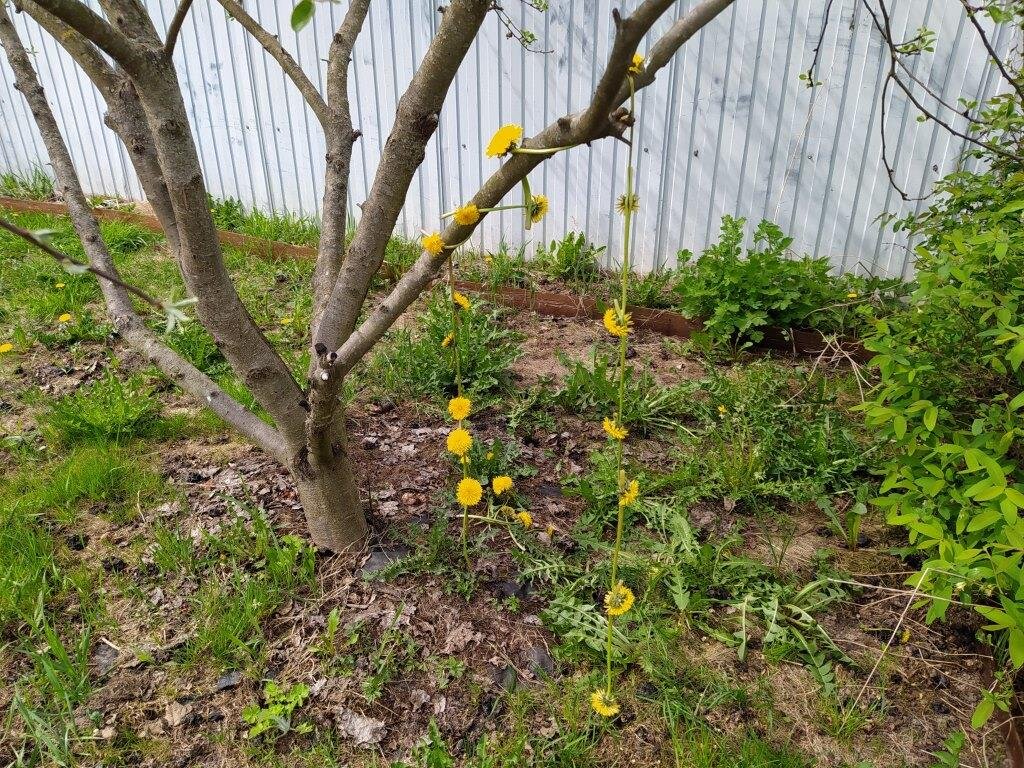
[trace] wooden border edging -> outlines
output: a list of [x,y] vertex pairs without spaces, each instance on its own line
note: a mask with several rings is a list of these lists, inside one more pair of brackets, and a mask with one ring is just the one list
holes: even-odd
[[[217,230],[218,239],[223,244],[241,248],[259,256],[270,259],[312,259],[316,257],[317,249],[310,246],[295,245],[278,241],[273,241],[224,230]],[[162,234],[163,230],[155,216],[141,213],[110,208],[93,208],[92,210],[97,219],[108,221],[120,221],[133,224]],[[62,215],[68,215],[66,205],[58,202],[29,200],[0,196],[0,207],[23,213],[40,213]]]
[[[517,288],[502,288],[495,290],[476,282],[456,281],[456,287],[462,290],[487,296],[497,303],[519,309],[527,309],[550,317],[583,317],[601,319],[605,306],[590,296],[579,296]],[[703,329],[703,323],[671,310],[631,307],[629,311],[636,327],[686,340]],[[821,331],[770,327],[765,330],[765,337],[758,347],[781,350],[807,356],[817,356],[829,347]],[[866,363],[872,356],[858,340],[841,339],[843,347],[852,359],[859,363]]]

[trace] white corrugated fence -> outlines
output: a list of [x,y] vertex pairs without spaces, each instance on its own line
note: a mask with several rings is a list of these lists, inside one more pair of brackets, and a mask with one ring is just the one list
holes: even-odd
[[[902,203],[886,177],[880,150],[880,89],[888,64],[885,48],[860,0],[740,0],[699,33],[639,97],[637,263],[640,270],[674,264],[678,249],[700,250],[714,239],[723,213],[747,217],[750,229],[765,216],[795,237],[794,252],[829,256],[838,269],[901,275],[911,268],[905,242],[877,224],[879,213],[913,211],[921,202]],[[398,228],[407,235],[438,228],[438,215],[470,196],[497,164],[481,151],[498,124],[517,121],[529,134],[587,102],[612,38],[611,0],[553,0],[545,14],[519,3],[508,6],[518,22],[537,33],[540,52],[525,52],[495,17],[488,19],[452,89],[424,163],[413,182]],[[270,211],[318,216],[322,189],[324,143],[318,123],[272,59],[212,0],[197,0],[186,22],[175,54],[210,192]],[[349,72],[353,119],[363,133],[354,150],[350,206],[355,216],[369,188],[400,95],[438,26],[438,0],[377,1],[373,2]],[[618,254],[619,223],[613,206],[622,186],[624,144],[608,140],[557,155],[533,173],[532,186],[551,200],[551,212],[532,233],[523,233],[520,216],[505,213],[488,216],[475,243],[483,247],[551,239],[576,230]],[[102,122],[102,100],[60,47],[22,13],[15,19],[53,102],[87,191],[138,199],[142,194],[123,149]],[[985,98],[995,92],[1000,80],[957,3],[946,0],[901,0],[892,10],[895,32],[909,38],[920,25],[937,30],[937,51],[914,60],[915,74],[949,100]],[[887,137],[900,181],[912,194],[926,193],[935,179],[952,169],[964,145],[931,122],[920,123],[901,94],[893,93],[887,106]],[[291,2],[263,0],[248,3],[249,11],[280,38],[322,89],[330,38],[344,13],[345,4],[319,3],[314,23],[296,35],[288,24]],[[0,170],[26,170],[47,160],[42,145],[5,61],[0,66]],[[798,77],[810,64],[827,8],[830,16],[820,51],[819,88],[809,90]],[[159,28],[173,15],[175,0],[146,0]],[[652,34],[656,35],[693,3],[680,1]],[[1004,49],[1011,43],[1009,29],[995,32],[996,45]]]

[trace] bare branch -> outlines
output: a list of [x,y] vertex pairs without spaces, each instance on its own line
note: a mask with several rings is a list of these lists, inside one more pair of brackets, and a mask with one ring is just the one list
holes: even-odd
[[193,0],[181,0],[169,25],[167,32],[167,37],[164,46],[164,53],[169,59],[173,54],[174,50],[181,28],[192,5]]
[[331,116],[330,123],[325,123],[326,165],[321,234],[313,280],[313,307],[312,330],[314,339],[326,304],[334,288],[346,247],[347,203],[352,151],[358,132],[353,129],[348,94],[348,70],[353,49],[368,12],[370,0],[354,0],[334,36],[329,50],[327,78],[327,99]]
[[1005,63],[996,51],[983,27],[976,17],[976,10],[965,0],[960,0],[969,19],[976,30],[992,60],[999,70],[1003,78],[1015,91],[1019,99],[1024,103],[1024,90],[1019,79],[1012,76],[1008,70]]
[[278,38],[267,30],[246,11],[240,2],[233,0],[218,0],[228,14],[242,25],[245,29],[278,63],[283,71],[291,80],[323,126],[327,126],[330,116],[325,100],[294,58],[283,46]]
[[76,267],[131,293],[152,306],[162,314],[164,309],[163,303],[136,287],[123,281],[119,276],[99,267],[81,263],[64,253],[58,250],[32,232],[24,229],[4,218],[0,217],[0,228],[5,230],[23,239],[49,255],[63,265],[69,265]]
[[52,38],[60,43],[83,69],[89,77],[101,90],[115,88],[118,75],[93,43],[59,19],[41,8],[32,0],[17,0],[16,7],[28,13]]
[[81,34],[110,56],[129,73],[138,74],[144,64],[144,53],[126,36],[83,3],[76,0],[35,0],[39,6]]
[[[423,291],[456,247],[468,239],[483,218],[473,225],[460,225],[452,221],[441,235],[448,246],[437,256],[425,252],[401,278],[388,295],[330,357],[322,357],[320,363],[331,371],[332,378],[344,376],[369,350]],[[563,146],[567,143],[580,143],[615,134],[621,121],[633,118],[620,110],[609,117],[608,112],[628,97],[628,84],[625,80],[636,47],[615,43],[606,68],[619,67],[617,74],[603,76],[592,102],[584,112],[561,117],[535,136],[523,143],[524,148],[541,149]],[[678,21],[655,43],[635,84],[638,90],[653,82],[656,72],[666,65],[676,51],[698,31],[731,4],[732,0],[704,0]],[[541,154],[515,154],[493,173],[471,200],[480,209],[493,207],[534,169],[551,155]],[[639,29],[632,23],[634,16],[619,22],[619,34],[627,34],[638,43],[649,29]],[[655,12],[659,5],[653,3],[642,6],[636,13],[644,12],[645,23],[654,24],[660,14]],[[615,83],[624,83],[609,101],[607,94]],[[602,106],[595,110],[594,104],[599,101]]]
[[425,157],[425,147],[438,125],[439,113],[450,86],[491,5],[488,0],[455,0],[445,8],[439,28],[411,82],[399,101],[393,129],[388,139],[354,237],[348,248],[339,277],[324,310],[314,340],[333,349],[354,327],[371,282],[383,259],[384,249],[393,230],[413,176]]

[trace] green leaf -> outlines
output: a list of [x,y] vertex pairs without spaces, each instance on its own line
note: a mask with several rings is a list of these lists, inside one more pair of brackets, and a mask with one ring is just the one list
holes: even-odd
[[298,32],[308,24],[312,19],[315,12],[315,6],[313,0],[300,0],[294,7],[291,16],[290,24],[294,31]]
[[1008,635],[1008,645],[1010,657],[1015,669],[1020,669],[1024,664],[1024,632],[1020,629],[1012,629]]
[[924,425],[929,431],[933,431],[936,427],[938,416],[938,408],[933,405],[927,408],[924,415],[923,420]]
[[893,418],[893,428],[895,436],[899,440],[903,439],[907,430],[907,423],[905,417],[898,415]]
[[992,715],[994,711],[995,705],[994,699],[986,696],[979,703],[974,711],[971,720],[971,724],[972,728],[977,729],[981,728],[989,719]]

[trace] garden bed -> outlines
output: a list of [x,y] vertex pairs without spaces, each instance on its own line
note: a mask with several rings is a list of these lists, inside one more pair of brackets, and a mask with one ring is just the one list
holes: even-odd
[[[627,443],[628,460],[645,477],[645,502],[628,538],[629,576],[641,597],[618,684],[624,711],[610,724],[594,717],[588,699],[603,662],[587,640],[609,537],[602,503],[600,384],[589,374],[608,344],[599,324],[585,317],[547,317],[517,310],[479,320],[517,350],[503,385],[476,398],[482,409],[472,425],[479,441],[499,440],[533,526],[472,524],[472,565],[462,563],[450,489],[456,469],[444,449],[443,392],[411,397],[401,370],[435,364],[413,345],[432,326],[417,304],[379,356],[357,371],[349,430],[374,535],[368,554],[341,558],[308,551],[295,493],[284,471],[200,412],[103,329],[92,293],[42,260],[25,257],[7,279],[4,307],[23,342],[0,360],[4,468],[13,496],[0,505],[49,546],[56,578],[42,595],[47,615],[66,647],[85,655],[58,679],[86,678],[70,714],[75,760],[140,765],[432,765],[444,754],[463,765],[741,765],[760,766],[930,765],[952,733],[967,732],[961,755],[977,764],[1004,759],[997,731],[966,728],[988,672],[972,613],[956,610],[940,628],[923,624],[924,608],[907,609],[906,566],[892,553],[904,536],[868,516],[854,550],[805,490],[821,479],[772,468],[774,485],[733,497],[704,475],[746,429],[773,440],[760,420],[798,405],[790,425],[817,419],[813,405],[802,404],[811,365],[805,359],[746,357],[737,364],[714,364],[641,327],[632,340],[635,433]],[[307,341],[290,329],[307,274],[239,257],[246,298],[270,338],[300,361]],[[51,402],[67,402],[66,412],[85,418],[75,395],[95,399],[109,372],[126,385],[116,397],[151,417],[96,443],[68,445],[70,424],[53,416]],[[38,658],[18,643],[24,620],[6,619],[0,708],[18,695],[56,729],[64,723]],[[754,606],[773,595],[790,601],[812,583],[823,601],[808,631],[818,663],[796,646],[768,637]],[[268,711],[267,678],[288,691],[310,689],[288,717],[290,732],[247,737],[254,716]],[[841,367],[813,373],[842,428],[857,431],[859,419],[843,415],[858,395]],[[645,573],[675,562],[690,605],[675,603],[660,580],[644,595]],[[124,258],[153,280],[161,280],[162,254],[147,247]],[[95,467],[101,477],[74,498],[58,495],[69,473]],[[188,334],[180,349],[216,372],[200,341]],[[17,747],[27,734],[18,716],[2,738]],[[841,517],[851,495],[821,486]],[[74,314],[74,322],[54,327],[57,310]]]

